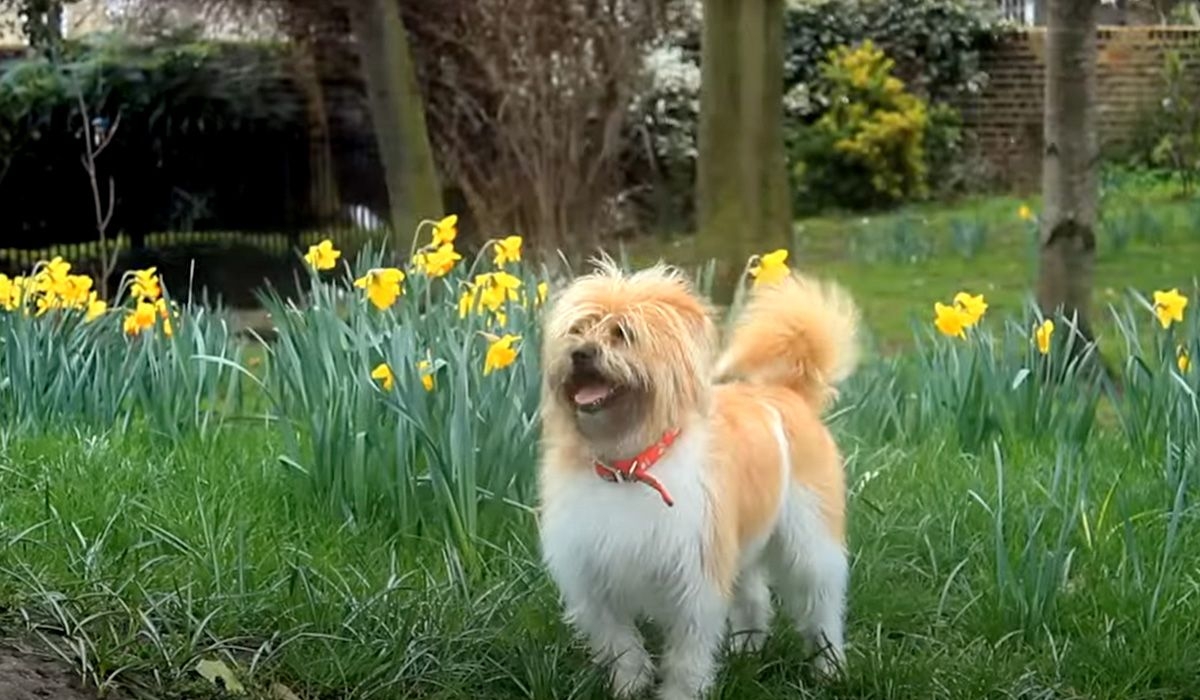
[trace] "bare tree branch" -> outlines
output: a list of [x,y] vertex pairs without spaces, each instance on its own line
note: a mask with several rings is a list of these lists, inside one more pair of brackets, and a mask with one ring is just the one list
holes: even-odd
[[552,4],[535,0],[449,0],[434,7],[424,2],[408,8],[431,117],[431,134],[444,171],[457,182],[492,236],[518,231],[544,245],[576,248],[591,245],[620,226],[612,214],[622,186],[620,157],[632,99],[641,78],[644,52],[659,28],[661,0],[566,0]]
[[107,207],[103,202],[97,164],[98,157],[112,143],[121,119],[119,112],[111,125],[97,135],[82,89],[77,89],[76,95],[83,126],[84,151],[81,156],[82,165],[88,177],[92,195],[94,214],[99,241],[101,272],[97,292],[102,298],[107,296],[108,282],[117,263],[119,248],[116,241],[109,241],[108,229],[115,211],[115,179],[110,176],[107,182]]

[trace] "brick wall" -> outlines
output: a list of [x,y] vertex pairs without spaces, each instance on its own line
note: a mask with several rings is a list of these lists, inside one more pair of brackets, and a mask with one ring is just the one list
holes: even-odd
[[[982,154],[1001,180],[1017,186],[1036,186],[1040,177],[1044,86],[1045,29],[1033,28],[1008,35],[985,52],[983,69],[991,76],[987,88],[961,105],[965,123],[977,135]],[[1161,75],[1166,51],[1177,49],[1183,51],[1191,73],[1200,81],[1200,27],[1104,27],[1098,30],[1098,117],[1101,143],[1104,149],[1118,148],[1129,141],[1146,113],[1161,99],[1163,86]]]

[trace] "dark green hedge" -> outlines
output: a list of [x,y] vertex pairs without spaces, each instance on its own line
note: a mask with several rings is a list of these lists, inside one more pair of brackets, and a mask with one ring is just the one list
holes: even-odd
[[35,56],[5,61],[0,68],[0,212],[0,248],[38,248],[49,244],[88,241],[95,237],[91,190],[80,160],[84,149],[81,98],[91,118],[119,124],[111,145],[99,159],[103,178],[116,182],[117,204],[112,229],[136,234],[158,230],[223,228],[266,231],[292,229],[304,223],[308,183],[305,108],[289,75],[287,53],[273,45],[221,44],[179,39],[142,46],[100,37],[85,44],[65,44],[57,61]]
[[996,40],[998,31],[994,6],[963,0],[913,0],[906,2],[891,0],[815,0],[790,6],[786,15],[786,82],[789,89],[799,84],[812,85],[820,79],[819,67],[831,51],[843,45],[853,45],[869,39],[896,62],[898,75],[911,89],[933,101],[947,100],[958,94],[978,88],[986,78],[980,67],[981,50]]

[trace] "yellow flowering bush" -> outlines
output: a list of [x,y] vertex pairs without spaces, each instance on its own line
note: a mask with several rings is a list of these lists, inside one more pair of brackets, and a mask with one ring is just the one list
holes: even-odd
[[831,52],[821,67],[824,90],[829,107],[818,120],[798,133],[793,144],[794,177],[798,186],[798,203],[802,208],[832,204],[855,207],[878,206],[928,195],[925,141],[930,124],[929,108],[925,101],[908,92],[904,83],[893,75],[894,62],[869,40],[855,47],[841,47]]

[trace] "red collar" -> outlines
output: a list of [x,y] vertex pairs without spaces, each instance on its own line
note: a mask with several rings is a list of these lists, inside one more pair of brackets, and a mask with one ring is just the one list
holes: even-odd
[[594,463],[597,476],[611,482],[621,482],[628,481],[645,483],[657,492],[669,508],[675,504],[664,485],[656,478],[648,472],[662,457],[669,447],[674,443],[681,433],[681,429],[673,429],[666,432],[660,440],[630,460],[619,460],[608,466],[598,460]]

